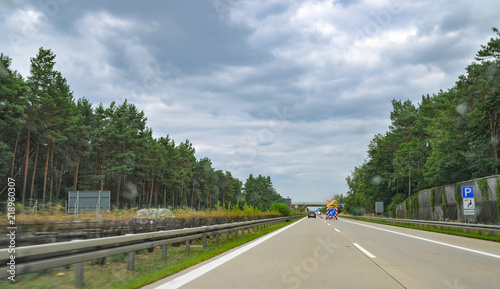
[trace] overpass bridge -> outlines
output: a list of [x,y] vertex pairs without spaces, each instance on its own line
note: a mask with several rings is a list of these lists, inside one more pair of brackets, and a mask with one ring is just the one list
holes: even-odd
[[326,201],[323,201],[319,202],[292,202],[291,205],[293,208],[296,204],[297,205],[300,207],[306,206],[307,207],[322,207],[326,206]]
[[[298,208],[307,207],[326,207],[326,201],[323,201],[319,202],[291,202],[290,208],[295,208],[295,205],[298,205]],[[338,205],[341,209],[342,208],[344,207],[344,203],[340,203],[339,201]]]

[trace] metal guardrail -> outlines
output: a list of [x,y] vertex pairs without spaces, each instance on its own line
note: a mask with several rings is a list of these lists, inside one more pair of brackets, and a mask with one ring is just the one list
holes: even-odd
[[498,225],[475,224],[467,223],[448,222],[438,221],[417,220],[407,219],[403,219],[383,218],[375,217],[353,216],[347,216],[343,215],[342,217],[349,218],[365,220],[380,221],[399,224],[406,224],[421,227],[426,227],[444,230],[449,229],[451,232],[452,228],[458,230],[463,229],[466,233],[470,233],[472,229],[482,232],[487,232],[492,236],[500,236],[500,226]]
[[203,245],[206,246],[208,237],[215,235],[218,244],[220,234],[226,234],[226,239],[229,239],[229,235],[234,232],[236,237],[240,229],[243,236],[245,228],[249,233],[250,227],[264,227],[274,223],[288,221],[299,216],[292,216],[241,222],[199,227],[147,233],[131,234],[120,236],[91,239],[21,247],[16,247],[14,252],[10,249],[0,249],[0,258],[0,278],[6,278],[12,275],[19,275],[51,268],[76,264],[76,277],[75,286],[80,286],[83,282],[83,262],[107,257],[120,254],[128,254],[128,270],[133,271],[135,251],[162,246],[162,260],[166,258],[166,245],[182,242],[186,242],[186,251],[189,252],[190,240],[203,239]]
[[[88,239],[120,236],[130,234],[146,233],[160,231],[215,225],[205,218],[187,221],[183,218],[167,218],[163,219],[149,218],[139,218],[141,217],[132,220],[118,221],[111,221],[107,220],[101,221],[87,221],[51,222],[47,223],[41,222],[30,222],[16,223],[16,234],[15,239],[16,247],[38,245],[59,242],[65,242],[80,239]],[[0,223],[0,248],[4,248],[8,246],[10,242],[8,227],[8,223]]]

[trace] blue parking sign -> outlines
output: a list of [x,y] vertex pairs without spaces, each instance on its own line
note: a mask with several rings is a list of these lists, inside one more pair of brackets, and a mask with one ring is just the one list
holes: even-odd
[[474,187],[472,186],[463,186],[462,189],[462,197],[465,198],[474,198]]

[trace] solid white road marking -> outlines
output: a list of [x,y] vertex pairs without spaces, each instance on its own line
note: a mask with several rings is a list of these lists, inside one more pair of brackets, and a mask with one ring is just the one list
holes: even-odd
[[217,267],[247,251],[269,239],[289,228],[304,220],[305,218],[290,225],[268,234],[232,252],[217,259],[194,270],[176,278],[166,283],[155,288],[157,289],[163,289],[178,288],[201,276]]
[[376,258],[375,256],[362,247],[358,244],[357,243],[353,243],[354,247],[355,246],[366,255],[371,258]]
[[498,255],[481,251],[477,250],[450,244],[425,238],[420,237],[407,234],[380,228],[364,224],[343,220],[342,221],[370,228],[379,230],[396,234],[416,239],[433,243],[458,249],[483,255],[500,259],[500,255]]
[[339,233],[341,232],[336,228],[334,228],[336,232],[337,231]]

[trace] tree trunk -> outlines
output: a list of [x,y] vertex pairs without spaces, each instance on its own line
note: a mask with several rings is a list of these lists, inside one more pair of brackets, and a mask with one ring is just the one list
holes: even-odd
[[79,153],[77,157],[77,161],[76,168],[74,178],[74,184],[73,186],[76,191],[77,189],[78,180],[79,170],[80,157]]
[[[93,165],[94,170],[93,171],[93,175],[97,175],[98,173],[98,154],[96,151],[95,155],[94,166]],[[97,184],[95,183],[94,182],[92,186],[94,190],[97,188]]]
[[156,183],[154,188],[155,196],[155,207],[158,208],[158,186]]
[[222,207],[224,211],[225,208],[225,196],[226,192],[224,189],[223,194],[223,206]]
[[175,206],[175,186],[173,186],[172,189],[172,207],[174,210]]
[[64,166],[64,161],[61,165],[60,176],[59,175],[58,187],[56,191],[56,198],[59,198],[61,189],[62,182],[62,178]]
[[53,158],[54,150],[52,150],[51,154],[50,167],[50,171],[49,175],[50,181],[49,200],[50,205],[49,210],[49,215],[51,212],[52,203],[53,187]]
[[210,192],[211,191],[207,190],[207,194],[206,205],[207,210],[209,206],[209,198]]
[[11,176],[9,177],[14,178],[15,159],[17,148],[18,142],[20,135],[20,133],[19,133],[16,139],[15,145],[14,149],[12,162],[11,175]]
[[30,196],[29,206],[31,207],[32,206],[32,202],[35,196],[34,195],[34,184],[35,180],[37,163],[39,150],[39,146],[40,140],[38,139],[37,143],[37,147],[36,151],[34,167],[33,171],[31,187]]
[[22,206],[26,205],[25,204],[26,186],[28,174],[29,157],[30,139],[30,121],[28,118],[28,133],[26,150],[25,157],[25,168],[24,179],[22,195]]
[[[183,207],[183,203],[184,189],[184,181],[181,186],[180,199],[180,204],[181,208]],[[186,202],[186,207],[187,205],[187,201]],[[187,199],[187,197],[185,198]]]
[[142,196],[142,204],[143,208],[145,208],[148,202],[147,197],[146,184],[145,180],[143,183]]
[[121,176],[118,176],[118,185],[117,192],[116,205],[116,209],[119,209],[119,200],[120,196],[121,182]]
[[[490,124],[491,132],[491,141],[493,145],[493,152],[495,160],[499,160],[498,145],[499,140],[498,135],[498,113],[496,110],[491,118]],[[497,165],[495,168],[495,174],[498,175],[499,173],[499,168]]]
[[193,183],[192,194],[191,204],[191,208],[193,208],[194,196],[195,189],[196,175],[195,175]]
[[47,180],[48,168],[50,153],[51,143],[49,140],[49,144],[47,146],[46,165],[45,167],[44,178],[43,193],[42,202],[45,206],[46,192],[46,186]]
[[166,194],[167,192],[166,185],[164,185],[164,195],[163,193],[164,201],[164,207],[167,208]]
[[151,186],[149,201],[149,207],[150,209],[152,205],[153,193],[154,186],[155,176],[153,175]]
[[101,164],[101,182],[100,189],[102,192],[104,185],[104,159],[103,162]]

